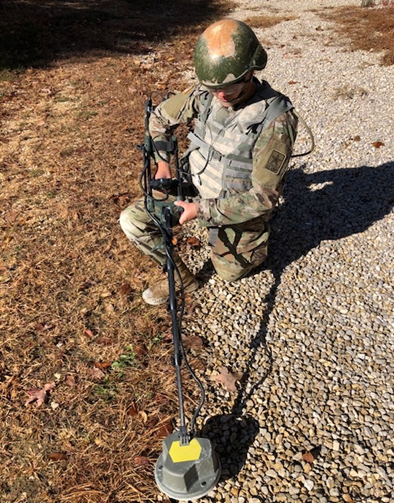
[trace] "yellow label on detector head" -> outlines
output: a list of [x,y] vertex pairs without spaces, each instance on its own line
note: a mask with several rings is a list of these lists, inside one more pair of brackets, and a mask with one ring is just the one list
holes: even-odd
[[174,441],[171,446],[169,450],[169,454],[173,462],[176,463],[190,461],[197,461],[200,457],[201,452],[202,448],[197,439],[193,438],[188,445],[180,445],[180,441]]

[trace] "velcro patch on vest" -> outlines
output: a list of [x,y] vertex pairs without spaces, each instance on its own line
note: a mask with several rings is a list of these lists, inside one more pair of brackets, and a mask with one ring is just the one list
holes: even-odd
[[285,154],[282,153],[274,149],[272,152],[270,157],[267,163],[266,168],[267,169],[276,175],[278,175],[281,169],[286,158]]

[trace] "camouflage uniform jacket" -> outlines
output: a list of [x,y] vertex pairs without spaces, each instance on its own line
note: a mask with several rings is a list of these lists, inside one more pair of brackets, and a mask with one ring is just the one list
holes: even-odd
[[[266,82],[260,83],[255,79],[256,91],[253,97],[237,108],[226,108],[204,88],[196,87],[174,96],[157,107],[150,118],[150,132],[156,143],[165,140],[179,124],[185,122],[189,124],[195,119],[195,131],[189,135],[191,146],[188,152],[190,169],[194,184],[200,196],[196,201],[198,222],[201,226],[216,227],[236,225],[238,227],[255,219],[267,221],[279,198],[297,132],[297,119],[290,102],[270,87]],[[276,98],[286,102],[285,112],[270,114],[270,105]],[[160,151],[156,159],[167,157],[166,152]]]

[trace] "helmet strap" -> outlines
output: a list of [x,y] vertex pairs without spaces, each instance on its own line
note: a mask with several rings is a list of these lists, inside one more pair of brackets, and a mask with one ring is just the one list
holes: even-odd
[[245,78],[243,81],[245,84],[241,92],[237,98],[232,101],[231,102],[231,106],[237,105],[238,104],[244,100],[248,92],[249,85],[252,83],[253,79],[253,71],[251,71],[250,74],[250,78]]

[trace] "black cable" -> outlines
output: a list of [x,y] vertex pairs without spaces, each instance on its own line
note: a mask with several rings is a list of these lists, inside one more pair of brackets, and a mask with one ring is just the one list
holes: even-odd
[[[180,295],[181,301],[179,309],[178,320],[179,349],[186,368],[191,376],[197,384],[201,393],[201,398],[199,403],[194,412],[190,425],[190,435],[193,437],[195,433],[195,424],[198,417],[205,402],[206,396],[205,390],[201,381],[197,376],[189,364],[182,340],[182,322],[185,306],[185,296],[182,278],[180,272],[166,243],[170,240],[171,235],[154,212],[149,210],[148,205],[148,198],[155,205],[157,201],[161,205],[168,199],[169,193],[164,191],[164,199],[155,199],[151,194],[148,186],[150,177],[150,156],[153,154],[147,150],[146,144],[140,146],[144,156],[144,166],[139,179],[139,185],[144,196],[144,203],[147,213],[161,231],[165,245],[165,251],[167,258],[170,262],[178,278],[180,286]],[[147,130],[145,134],[149,135],[149,143],[160,157],[164,160],[161,156]],[[146,112],[151,112],[147,105]],[[148,102],[151,104],[151,95]]]

